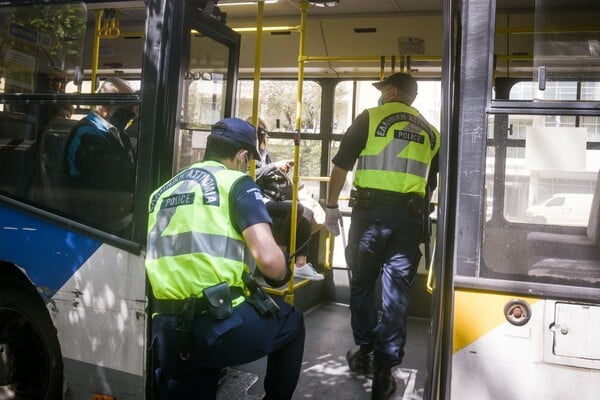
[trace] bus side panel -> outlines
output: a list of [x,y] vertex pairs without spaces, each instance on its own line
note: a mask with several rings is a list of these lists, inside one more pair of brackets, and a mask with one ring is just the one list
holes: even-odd
[[[531,319],[520,327],[508,322],[504,316],[505,305],[516,297],[488,293],[457,290],[455,294],[455,303],[451,392],[451,399],[479,399],[535,400],[539,399],[560,400],[568,398],[584,400],[596,399],[600,389],[600,366],[597,359],[595,368],[581,368],[572,366],[577,362],[558,363],[555,356],[553,361],[549,354],[555,353],[557,339],[555,325],[555,301],[523,297],[517,298],[529,305]],[[592,322],[573,319],[569,322],[572,333],[584,334],[589,339],[598,335],[588,330],[589,326],[598,326]]]
[[74,398],[87,398],[92,393],[111,395],[119,399],[144,399],[144,376],[146,340],[145,287],[145,273],[143,257],[134,255],[107,245],[103,245],[89,257],[77,271],[54,296],[49,307],[59,334],[65,369],[65,380]]
[[132,254],[9,208],[0,207],[0,219],[2,227],[0,231],[0,260],[17,266],[44,297],[48,311],[56,328],[63,358],[65,387],[70,398],[91,398],[92,393],[110,395],[120,399],[144,399],[144,381],[146,338],[146,306],[144,256]]

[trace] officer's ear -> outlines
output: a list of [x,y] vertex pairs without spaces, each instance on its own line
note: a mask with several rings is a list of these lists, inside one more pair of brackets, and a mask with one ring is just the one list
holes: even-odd
[[243,150],[238,151],[238,152],[236,155],[240,163],[246,163],[246,165],[249,161],[249,155],[247,150],[241,149]]
[[234,168],[242,172],[246,172],[248,168],[249,163],[248,156],[248,151],[244,149],[242,149],[237,152],[234,157]]

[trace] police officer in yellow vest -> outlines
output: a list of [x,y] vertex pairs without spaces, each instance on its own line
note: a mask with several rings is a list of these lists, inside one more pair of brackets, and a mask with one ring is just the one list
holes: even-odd
[[[351,370],[363,373],[374,373],[372,399],[388,399],[397,388],[390,369],[402,362],[407,331],[408,290],[413,286],[421,254],[418,247],[423,237],[424,216],[428,214],[428,190],[436,187],[437,155],[440,144],[440,133],[411,105],[417,94],[417,83],[412,76],[404,73],[396,73],[373,85],[381,91],[381,105],[362,112],[348,129],[343,138],[338,152],[332,160],[334,166],[331,173],[326,204],[326,226],[335,235],[339,235],[339,214],[338,199],[348,173],[358,160],[354,181],[354,201],[346,253],[347,262],[352,272],[350,289],[351,324],[355,343],[360,347],[348,352],[346,357]],[[382,319],[378,318],[375,284],[380,273],[382,284]]]
[[303,354],[305,333],[302,314],[287,303],[268,297],[256,289],[250,273],[257,266],[269,284],[276,287],[286,283],[291,275],[284,255],[271,234],[271,221],[263,202],[260,190],[246,173],[249,157],[259,159],[255,127],[239,118],[226,118],[214,125],[208,138],[204,160],[183,170],[153,193],[150,197],[146,269],[153,293],[153,347],[159,361],[155,373],[160,399],[216,399],[220,371],[227,366],[243,364],[267,356],[267,371],[264,383],[265,399],[291,399],[298,381]]

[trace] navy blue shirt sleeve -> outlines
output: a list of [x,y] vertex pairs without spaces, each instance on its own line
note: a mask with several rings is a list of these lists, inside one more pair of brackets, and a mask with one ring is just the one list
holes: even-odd
[[347,130],[342,139],[339,150],[332,160],[333,164],[347,171],[352,170],[357,159],[361,151],[365,148],[368,136],[369,126],[369,115],[367,110],[364,110],[355,120]]
[[439,152],[433,157],[429,173],[427,185],[429,189],[429,193],[433,193],[433,192],[437,187],[437,175],[439,171]]
[[267,223],[271,224],[271,219],[264,204],[262,194],[259,188],[250,176],[244,176],[235,182],[231,189],[230,196],[230,217],[233,225],[236,230],[241,233],[247,228],[258,223]]

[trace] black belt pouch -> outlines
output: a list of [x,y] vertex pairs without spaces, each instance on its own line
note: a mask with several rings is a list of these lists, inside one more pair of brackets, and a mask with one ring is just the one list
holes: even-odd
[[225,319],[231,316],[233,311],[231,295],[227,281],[219,284],[206,288],[203,291],[204,296],[208,304],[208,308],[210,313],[215,319],[220,320]]

